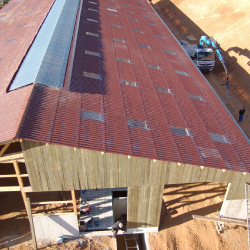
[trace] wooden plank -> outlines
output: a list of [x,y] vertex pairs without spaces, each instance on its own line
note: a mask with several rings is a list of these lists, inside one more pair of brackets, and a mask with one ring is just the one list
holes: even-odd
[[21,159],[25,158],[24,157],[22,152],[18,152],[16,153],[8,154],[1,157],[0,158],[0,163],[5,163],[7,161]]
[[127,214],[128,228],[137,228],[158,227],[159,225],[161,207],[163,192],[164,185],[150,185],[152,186],[132,187],[128,187],[128,201]]
[[20,191],[20,186],[3,186],[5,187],[0,187],[0,192],[5,192],[16,191]]
[[[1,161],[0,159],[0,163],[5,164],[6,164],[8,163],[13,164],[13,160]],[[25,160],[23,159],[14,159],[19,163],[25,163]]]
[[3,145],[10,143],[18,142],[21,141],[17,138],[14,139],[5,141],[1,142],[0,141],[0,146]]
[[37,202],[31,202],[31,205],[36,205],[51,204],[66,204],[75,202],[72,200],[66,200],[68,201],[51,201]]
[[247,222],[245,222],[234,220],[223,219],[208,217],[196,215],[192,215],[194,219],[198,219],[202,220],[213,221],[225,223],[233,224],[247,227]]
[[[8,178],[17,177],[17,175],[15,174],[11,174],[9,175],[0,175],[0,178]],[[19,176],[21,177],[28,177],[28,174],[23,174],[21,175]]]
[[23,192],[33,192],[31,186],[25,186],[27,187],[23,187]]
[[1,149],[0,154],[0,158],[2,156],[11,144],[11,143],[12,142],[8,143]]
[[20,176],[20,171],[17,161],[13,161],[14,168],[16,173],[18,182],[20,187],[20,189],[23,199],[27,214],[28,214],[28,207],[26,202],[27,198],[27,196],[25,192],[23,191],[23,187],[24,187],[22,178]]
[[76,204],[75,191],[73,190],[71,190],[72,201],[73,201],[74,214],[77,215],[77,209]]
[[30,199],[28,197],[26,200],[28,211],[28,216],[30,224],[32,239],[33,246],[34,250],[37,250],[37,246],[35,234],[33,222],[31,207],[30,203]]

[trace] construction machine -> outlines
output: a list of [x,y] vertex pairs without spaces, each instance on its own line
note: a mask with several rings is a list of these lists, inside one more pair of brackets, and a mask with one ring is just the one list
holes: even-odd
[[202,71],[211,71],[214,69],[215,59],[217,56],[223,66],[227,76],[228,79],[229,75],[229,74],[223,57],[220,51],[220,46],[217,42],[213,37],[203,36],[201,36],[201,37],[198,44],[194,41],[198,41],[196,39],[191,36],[187,36],[187,41],[183,40],[180,41],[180,43],[192,59],[198,68]]

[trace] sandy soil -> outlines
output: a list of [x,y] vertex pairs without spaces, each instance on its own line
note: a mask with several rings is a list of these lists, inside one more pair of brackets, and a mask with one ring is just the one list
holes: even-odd
[[[149,239],[151,250],[157,250],[161,249],[172,250],[182,249],[189,250],[198,249],[229,250],[241,250],[248,249],[248,236],[246,228],[227,224],[223,233],[218,234],[214,222],[197,220],[192,219],[192,214],[213,217],[215,217],[219,214],[216,212],[220,210],[226,189],[226,184],[210,183],[194,183],[196,184],[172,185],[165,186],[163,198],[161,217],[161,223],[164,222],[161,226],[161,230],[157,233],[151,233]],[[167,215],[164,221],[164,218],[167,211]]]

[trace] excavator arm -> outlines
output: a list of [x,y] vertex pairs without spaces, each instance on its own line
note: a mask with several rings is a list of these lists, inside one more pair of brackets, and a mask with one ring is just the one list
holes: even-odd
[[229,77],[229,73],[227,68],[225,64],[225,61],[220,51],[220,46],[217,42],[213,37],[201,36],[198,46],[198,47],[202,47],[203,48],[207,46],[208,45],[212,46],[219,60],[222,64],[227,76],[227,78]]

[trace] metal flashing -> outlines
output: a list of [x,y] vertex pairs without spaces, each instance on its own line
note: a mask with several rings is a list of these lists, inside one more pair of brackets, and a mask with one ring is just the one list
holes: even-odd
[[86,35],[88,35],[96,37],[100,37],[100,35],[95,33],[90,32],[86,32]]
[[123,28],[121,26],[113,24],[110,23],[110,27],[111,26],[119,28]]
[[152,17],[147,15],[143,15],[143,16],[148,18],[152,18]]
[[15,19],[10,19],[8,20],[4,21],[6,22],[10,22],[14,20]]
[[180,75],[187,76],[189,77],[189,74],[186,72],[175,70],[176,73]]
[[117,11],[116,9],[108,8],[106,8],[110,11],[118,12]]
[[24,24],[16,26],[16,28],[18,28],[26,25],[27,24]]
[[147,67],[150,68],[161,70],[162,70],[160,66],[149,64],[147,64]]
[[143,33],[145,32],[139,30],[133,29],[134,32]]
[[32,13],[34,12],[30,13],[29,13],[23,16],[29,16],[35,13]]
[[85,54],[86,54],[94,56],[101,57],[101,53],[91,51],[87,50],[85,50]]
[[158,35],[154,34],[154,36],[160,38],[165,39],[165,37],[163,36]]
[[117,57],[117,61],[128,63],[132,64],[132,61],[129,59],[125,59]]
[[175,52],[170,51],[166,50],[163,50],[164,52],[169,54],[176,55]]
[[131,119],[127,118],[127,122],[129,127],[139,128],[144,129],[150,130],[149,122],[148,121],[144,121],[133,119]]
[[126,10],[124,11],[128,13],[134,14],[134,12]]
[[104,115],[104,113],[101,113],[84,110],[81,110],[81,118],[86,119],[98,121],[105,122]]
[[205,101],[203,97],[199,95],[191,94],[190,93],[188,94],[191,99],[193,99],[202,101],[206,102]]
[[113,40],[119,42],[126,43],[126,41],[121,39],[115,38],[113,38]]
[[129,20],[138,22],[138,20],[137,19],[129,18],[127,19]]
[[97,74],[88,72],[83,72],[83,76],[89,78],[97,79],[98,80],[102,80],[102,75],[101,74]]
[[229,139],[226,135],[215,134],[213,133],[209,133],[213,141],[225,143],[231,144],[230,140]]
[[139,87],[138,84],[138,82],[131,81],[127,80],[123,80],[121,79],[120,81],[122,85],[132,86],[135,87]]
[[154,26],[158,26],[157,25],[152,23],[148,23],[148,25]]
[[98,12],[100,11],[95,9],[89,8],[88,9],[88,10],[96,12]]
[[90,1],[87,2],[93,4],[98,5],[98,3]]
[[158,92],[167,93],[168,94],[172,94],[173,96],[172,90],[167,88],[164,88],[156,86],[155,87],[157,91]]
[[138,45],[141,47],[151,49],[151,47],[146,45],[140,44]]
[[171,125],[170,129],[171,127],[171,132],[176,135],[187,136],[192,137],[192,135],[190,129],[186,128],[184,128],[172,127]]
[[4,41],[4,43],[12,42],[13,41],[17,39],[15,38],[12,39]]
[[99,23],[99,21],[97,20],[92,19],[88,18],[87,17],[87,21],[96,22],[94,23]]
[[144,10],[148,10],[142,7],[138,7],[138,8]]
[[118,17],[118,15],[112,13],[108,13],[108,14],[113,16]]

